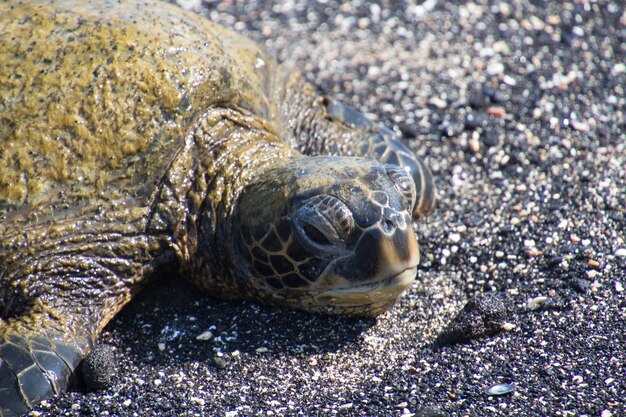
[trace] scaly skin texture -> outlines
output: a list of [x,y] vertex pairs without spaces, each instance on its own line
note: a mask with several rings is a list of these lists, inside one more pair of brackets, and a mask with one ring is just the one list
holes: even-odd
[[[410,220],[431,210],[435,198],[429,171],[389,130],[372,123],[356,110],[316,93],[291,67],[278,67],[255,44],[202,18],[165,3],[146,1],[125,3],[58,1],[0,3],[0,417],[24,414],[38,401],[65,391],[79,362],[89,353],[104,325],[165,265],[178,267],[183,275],[212,294],[231,299],[243,298],[327,313],[375,315],[389,308],[413,279],[420,253]],[[312,157],[303,155],[359,155],[374,159],[332,156]],[[382,164],[373,160],[396,163],[409,169]]]

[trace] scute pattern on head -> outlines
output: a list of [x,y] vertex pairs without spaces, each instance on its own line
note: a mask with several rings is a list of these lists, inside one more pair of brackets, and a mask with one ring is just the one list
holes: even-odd
[[[312,158],[299,158],[271,169],[245,189],[239,200],[235,217],[236,247],[241,259],[239,272],[245,292],[264,302],[270,300],[314,311],[337,312],[344,314],[377,314],[396,300],[399,288],[405,289],[406,282],[393,283],[395,277],[415,268],[419,259],[419,253],[411,225],[412,199],[406,197],[403,185],[413,182],[408,173],[396,167],[380,165],[370,160],[359,158],[316,157]],[[367,294],[373,287],[380,288],[371,300]],[[361,296],[353,294],[355,287]]]

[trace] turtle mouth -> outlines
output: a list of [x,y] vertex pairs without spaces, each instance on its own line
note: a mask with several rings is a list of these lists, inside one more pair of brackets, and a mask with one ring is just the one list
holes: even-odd
[[334,288],[326,290],[315,296],[315,302],[320,305],[337,307],[340,309],[344,309],[352,307],[362,309],[361,314],[367,313],[363,307],[371,306],[373,311],[378,312],[388,309],[413,282],[417,273],[417,265],[407,268],[383,279],[354,286]]

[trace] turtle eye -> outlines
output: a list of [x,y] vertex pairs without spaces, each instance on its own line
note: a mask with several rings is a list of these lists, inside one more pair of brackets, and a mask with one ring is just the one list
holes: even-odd
[[405,200],[408,205],[409,210],[412,210],[416,201],[416,187],[413,179],[410,174],[408,167],[401,167],[394,165],[385,165],[386,172],[393,182],[397,190],[403,195]]
[[299,236],[308,244],[321,249],[327,250],[344,247],[343,241],[349,236],[354,227],[354,223],[351,212],[343,202],[333,196],[325,195],[318,195],[304,201],[291,217]]
[[308,221],[304,220],[302,223],[302,230],[308,239],[320,246],[331,245],[331,241],[322,230],[312,223]]

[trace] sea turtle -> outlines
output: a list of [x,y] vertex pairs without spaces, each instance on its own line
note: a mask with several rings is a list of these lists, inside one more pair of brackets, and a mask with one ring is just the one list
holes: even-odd
[[428,169],[388,128],[375,124],[355,109],[319,94],[288,64],[277,65],[255,43],[176,6],[149,0],[138,2],[57,0],[0,3],[0,416],[20,415],[43,399],[65,390],[77,365],[88,354],[102,328],[163,265],[175,265],[183,275],[211,294],[230,299],[245,298],[317,312],[372,316],[388,309],[414,279],[420,255],[411,220],[427,213],[434,204],[433,180]]

